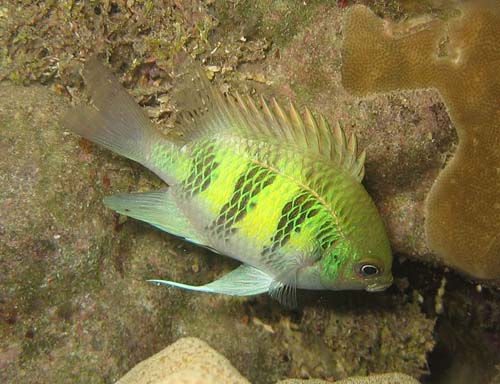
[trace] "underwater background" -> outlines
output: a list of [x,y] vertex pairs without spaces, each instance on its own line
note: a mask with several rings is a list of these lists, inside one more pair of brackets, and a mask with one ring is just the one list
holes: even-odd
[[[208,343],[252,383],[271,383],[288,378],[335,380],[378,373],[401,372],[426,383],[500,383],[500,291],[500,152],[500,96],[500,7],[493,1],[218,1],[5,1],[0,4],[0,357],[0,381],[7,383],[113,383],[141,361],[184,337],[196,337]],[[150,285],[145,280],[164,277],[201,285],[236,267],[237,263],[104,208],[102,198],[116,192],[144,191],[161,188],[162,182],[146,169],[65,131],[57,122],[73,103],[84,99],[81,71],[84,61],[98,52],[162,131],[175,135],[176,106],[172,102],[172,72],[176,56],[185,51],[202,63],[210,80],[224,92],[274,97],[314,109],[333,121],[340,121],[348,134],[355,133],[367,153],[365,185],[385,221],[395,256],[393,286],[383,292],[298,292],[299,309],[289,311],[265,295],[247,299],[196,293]],[[187,344],[194,354],[201,354],[198,344]]]

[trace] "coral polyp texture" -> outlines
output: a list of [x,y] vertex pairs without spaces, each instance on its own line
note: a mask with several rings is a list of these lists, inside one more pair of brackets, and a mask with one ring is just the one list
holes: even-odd
[[426,233],[428,246],[445,264],[477,279],[500,279],[500,50],[500,6],[474,1],[460,6],[441,19],[428,17],[397,23],[381,19],[364,6],[354,6],[348,11],[344,26],[342,81],[347,90],[359,96],[375,93],[403,90],[436,88],[446,104],[450,117],[456,128],[459,139],[458,148],[431,188],[426,201]]

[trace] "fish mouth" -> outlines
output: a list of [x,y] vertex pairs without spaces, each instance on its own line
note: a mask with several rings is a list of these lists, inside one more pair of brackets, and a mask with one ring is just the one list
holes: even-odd
[[385,290],[389,285],[371,285],[366,288],[366,291],[371,292],[377,292]]
[[369,285],[366,287],[366,291],[371,292],[377,292],[382,291],[386,289],[393,284],[393,277],[391,276],[390,280],[384,283],[377,283]]

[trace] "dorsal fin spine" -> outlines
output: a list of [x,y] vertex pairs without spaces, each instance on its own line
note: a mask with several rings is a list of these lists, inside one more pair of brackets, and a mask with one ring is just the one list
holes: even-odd
[[267,117],[269,125],[274,126],[279,126],[279,124],[271,109],[265,99],[261,96],[261,103],[264,113],[265,116]]
[[[305,116],[306,124],[309,129],[310,132],[320,132],[316,121],[310,110],[306,107],[305,110]],[[316,144],[314,145],[318,148],[320,148],[320,134],[315,135]]]
[[[318,126],[314,117],[309,108],[305,107],[305,115],[306,125],[308,128],[310,132],[317,132],[319,131]],[[318,141],[319,137],[318,136],[320,135],[316,135],[316,141],[315,145],[319,144]]]
[[264,134],[263,129],[268,126],[269,122],[266,121],[266,115],[261,112],[263,111],[259,109],[253,99],[248,95],[247,100],[250,106],[252,116],[258,116],[259,120],[262,121],[261,128],[260,126],[259,132]]
[[[345,159],[346,145],[346,141],[345,134],[339,122],[338,121],[335,125],[334,134],[334,138],[337,145],[337,148],[341,150],[336,150],[338,158],[337,159],[339,164],[343,163]],[[324,122],[324,117],[323,120]]]
[[276,100],[277,99],[273,99],[273,105],[276,111],[278,117],[281,121],[281,124],[280,124],[283,135],[286,137],[289,142],[293,142],[293,135],[290,130],[290,127],[292,127],[292,123],[290,119],[288,114],[284,111],[280,105]]
[[307,147],[310,145],[308,138],[309,136],[304,123],[302,117],[295,106],[290,99],[290,114],[292,125],[301,132],[295,132],[296,140],[303,142],[301,143]]
[[345,164],[348,169],[353,169],[356,160],[357,146],[357,140],[354,134],[352,133],[349,138],[348,142],[347,143],[346,162]]
[[256,103],[252,97],[235,94],[234,97],[221,93],[206,77],[200,67],[195,67],[195,74],[186,72],[187,79],[184,89],[184,100],[192,109],[186,108],[186,112],[179,114],[179,121],[183,127],[184,141],[186,143],[202,135],[213,135],[223,131],[234,134],[265,141],[269,139],[278,143],[287,143],[292,144],[312,155],[318,156],[332,162],[351,174],[358,180],[363,176],[365,154],[357,156],[358,145],[356,136],[351,135],[347,141],[344,131],[338,121],[331,130],[326,118],[319,114],[315,117],[307,107],[302,114],[290,100],[289,108],[283,109],[274,97],[268,102],[261,98],[260,103]]
[[363,178],[364,174],[364,162],[366,158],[366,152],[364,149],[358,157],[353,168],[353,173],[357,178],[360,182]]

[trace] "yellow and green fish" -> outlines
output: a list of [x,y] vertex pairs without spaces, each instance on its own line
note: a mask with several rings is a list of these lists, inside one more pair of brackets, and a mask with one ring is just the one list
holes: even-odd
[[109,71],[95,58],[85,63],[84,76],[93,106],[79,105],[63,118],[63,126],[88,139],[149,168],[168,184],[168,189],[143,193],[119,194],[105,198],[104,205],[120,213],[149,223],[162,230],[240,261],[242,265],[217,280],[202,286],[194,286],[166,280],[150,280],[155,282],[196,291],[242,296],[256,295],[266,292],[287,306],[295,306],[296,288],[322,290],[364,289],[368,291],[380,291],[392,283],[391,267],[392,256],[385,228],[373,202],[361,183],[364,173],[365,151],[358,156],[355,135],[347,140],[339,124],[332,131],[323,116],[316,120],[307,108],[302,116],[292,104],[286,111],[276,101],[255,103],[251,98],[225,96],[214,88],[199,69],[189,70],[178,98],[184,101],[184,111],[177,127],[182,134],[182,139],[169,139],[156,130],[142,110]]

